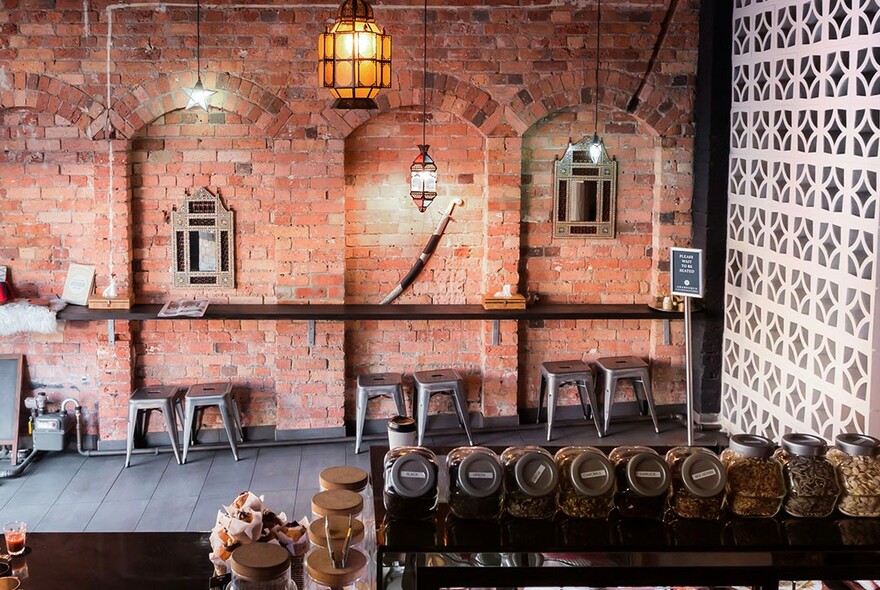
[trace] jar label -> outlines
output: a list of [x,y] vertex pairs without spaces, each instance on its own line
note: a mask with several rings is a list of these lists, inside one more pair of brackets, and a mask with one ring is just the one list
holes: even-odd
[[662,473],[658,471],[636,471],[636,476],[642,478],[647,478],[662,479]]
[[468,472],[468,479],[494,479],[494,473],[490,472]]
[[580,479],[589,479],[607,476],[607,472],[603,469],[599,470],[580,472]]
[[421,479],[427,479],[427,473],[418,471],[408,471],[402,470],[400,473],[402,477],[406,478]]
[[531,477],[531,482],[532,484],[536,484],[537,482],[543,474],[546,469],[546,465],[540,465],[536,470],[532,478]]
[[692,479],[695,481],[699,481],[699,480],[714,476],[717,474],[717,470],[713,468],[711,469],[692,474]]

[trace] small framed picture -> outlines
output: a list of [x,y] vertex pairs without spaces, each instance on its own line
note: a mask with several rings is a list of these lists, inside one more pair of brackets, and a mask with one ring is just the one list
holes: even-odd
[[84,265],[75,263],[71,263],[69,267],[62,296],[63,300],[72,304],[85,306],[94,289],[95,277],[95,267],[92,265]]

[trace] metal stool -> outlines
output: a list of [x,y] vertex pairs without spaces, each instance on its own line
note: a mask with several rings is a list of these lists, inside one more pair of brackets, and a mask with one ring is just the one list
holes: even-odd
[[604,434],[600,423],[599,408],[595,392],[595,378],[592,368],[585,362],[578,360],[550,362],[541,363],[541,378],[539,392],[539,402],[536,423],[540,422],[541,412],[546,390],[547,394],[547,442],[551,441],[554,418],[559,390],[566,384],[576,384],[585,419],[589,419],[591,414],[600,438]]
[[636,384],[641,385],[644,401],[638,405],[641,416],[645,414],[643,403],[647,404],[654,426],[655,432],[659,433],[658,423],[655,408],[649,368],[648,364],[640,358],[631,356],[623,357],[609,357],[597,359],[596,363],[604,378],[604,430],[607,434],[611,416],[611,411],[618,382],[623,379],[628,379],[632,381],[634,393],[638,402],[638,388]]
[[422,447],[428,416],[428,405],[431,396],[438,393],[452,394],[460,425],[465,431],[469,444],[474,445],[465,411],[466,407],[466,401],[463,381],[458,372],[452,369],[439,369],[431,371],[420,371],[414,373],[415,389],[415,411],[417,423],[418,445]]
[[[234,425],[238,440],[243,443],[243,435],[237,401],[232,392],[232,383],[220,383],[198,384],[190,386],[185,395],[185,416],[183,462],[185,464],[190,444],[195,437],[200,426],[202,413],[205,407],[212,406],[217,406],[229,441],[233,456],[236,461],[239,459],[235,440],[232,429]],[[197,411],[199,415],[198,420],[194,420]]]
[[368,400],[377,397],[390,395],[395,403],[398,415],[407,416],[403,394],[401,374],[395,373],[361,374],[357,377],[356,400],[356,435],[355,454],[359,453],[362,441],[363,429],[366,413]]
[[129,400],[129,412],[126,447],[126,456],[125,467],[129,467],[135,437],[145,437],[149,426],[149,416],[152,410],[158,410],[162,412],[171,442],[172,449],[178,464],[182,464],[178,445],[176,416],[180,414],[181,422],[183,418],[180,407],[181,393],[177,386],[139,387],[131,396]]

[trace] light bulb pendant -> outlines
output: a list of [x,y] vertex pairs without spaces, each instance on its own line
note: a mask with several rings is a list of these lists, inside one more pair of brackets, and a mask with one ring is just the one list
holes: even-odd
[[597,132],[595,132],[588,148],[590,159],[593,164],[598,164],[607,159],[604,144],[599,137]]
[[208,111],[208,107],[207,100],[216,93],[216,91],[206,90],[203,85],[200,76],[192,89],[184,88],[184,93],[187,95],[189,99],[185,109],[188,110],[196,106],[200,107],[206,111]]
[[425,211],[437,195],[437,167],[434,161],[428,153],[429,145],[422,144],[418,146],[420,152],[411,165],[411,190],[410,195],[420,212],[425,212]]

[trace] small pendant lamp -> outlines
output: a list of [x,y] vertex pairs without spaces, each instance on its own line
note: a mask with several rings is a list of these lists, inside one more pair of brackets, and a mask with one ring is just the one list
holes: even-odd
[[188,101],[185,109],[188,110],[196,106],[200,107],[208,112],[208,106],[207,102],[210,97],[216,93],[216,91],[206,90],[203,85],[200,75],[200,0],[197,0],[197,46],[196,50],[197,62],[197,81],[193,88],[184,88],[184,92],[188,97]]
[[372,8],[366,0],[346,0],[339,6],[333,26],[320,35],[318,44],[319,64],[319,79],[322,86],[329,89],[336,100],[332,106],[338,109],[373,109],[378,108],[374,100],[380,89],[391,87],[391,37],[376,25]]
[[588,146],[589,157],[593,164],[598,164],[603,161],[607,160],[607,156],[604,144],[598,135],[599,99],[599,54],[600,38],[601,16],[601,0],[597,0],[596,33],[595,77],[594,94],[594,124],[596,128],[592,139]]
[[423,20],[424,24],[423,35],[424,44],[423,53],[423,84],[422,143],[418,145],[419,153],[411,165],[411,186],[410,195],[420,212],[424,213],[437,195],[437,167],[434,161],[428,153],[429,146],[426,142],[426,112],[427,96],[426,92],[427,64],[427,0],[424,0]]

